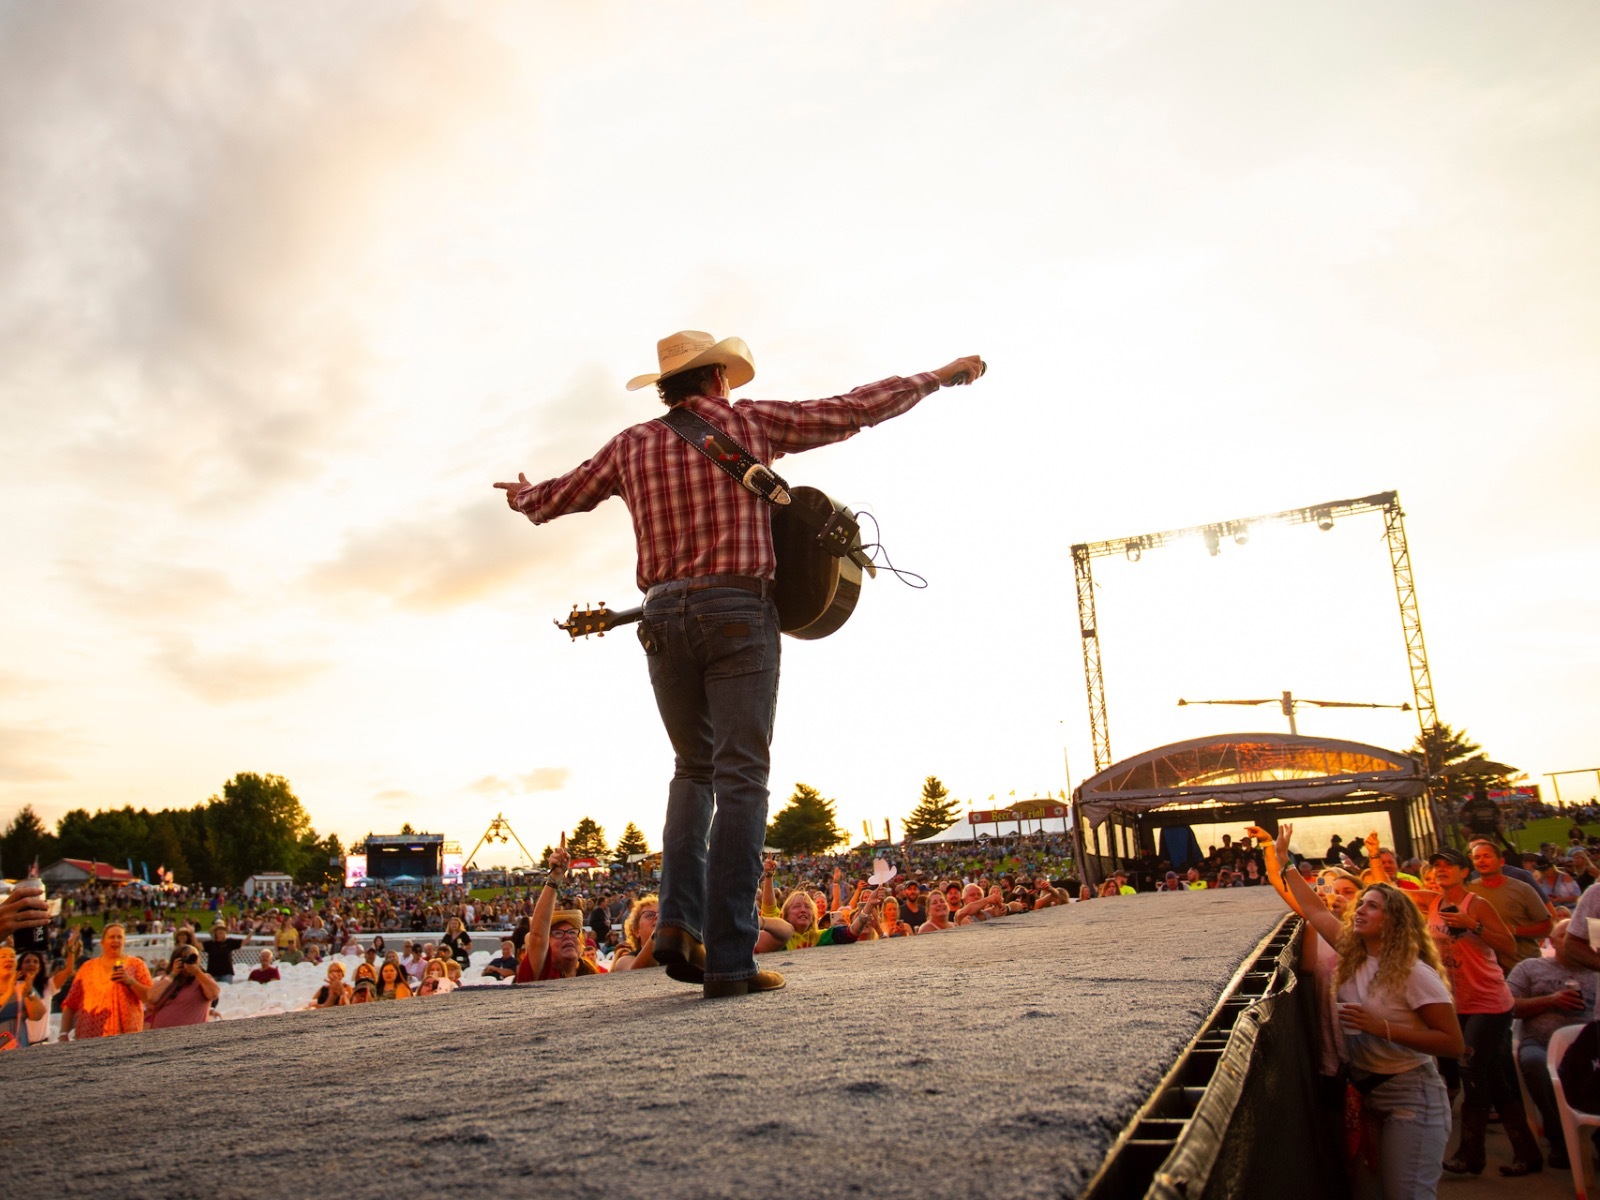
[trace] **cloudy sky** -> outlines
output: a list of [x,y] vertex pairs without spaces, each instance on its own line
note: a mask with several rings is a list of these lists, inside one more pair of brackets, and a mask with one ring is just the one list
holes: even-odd
[[[878,516],[891,557],[930,581],[922,592],[880,576],[843,632],[818,643],[787,642],[772,780],[776,805],[802,780],[836,799],[847,827],[906,815],[928,773],[976,804],[1061,790],[1092,770],[1069,545],[1398,489],[1404,503],[1440,716],[1532,775],[1600,764],[1600,526],[1600,62],[1600,8],[1586,2],[1287,5],[1248,0],[1034,3],[107,4],[0,2],[0,502],[5,506],[5,620],[0,623],[0,822],[30,802],[51,822],[72,806],[192,806],[241,770],[286,775],[321,829],[352,838],[412,823],[471,844],[500,810],[535,851],[587,814],[616,836],[631,819],[658,845],[670,756],[630,634],[572,645],[549,624],[575,601],[634,602],[630,529],[621,502],[537,529],[507,512],[492,480],[565,471],[655,404],[621,384],[653,366],[655,339],[683,327],[745,337],[758,363],[749,397],[803,399],[981,352],[991,373],[853,441],[787,463],[786,474]],[[1411,687],[1379,518],[1276,531],[1210,559],[1197,543],[1095,567],[1115,755],[1224,729],[1282,728],[1276,709],[1177,708],[1176,698],[1303,697],[1399,704]],[[1417,736],[1410,713],[1310,710],[1301,731],[1405,747]]]

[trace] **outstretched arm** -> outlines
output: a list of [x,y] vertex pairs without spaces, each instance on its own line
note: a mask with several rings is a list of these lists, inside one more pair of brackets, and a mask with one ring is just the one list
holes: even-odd
[[1261,827],[1251,826],[1246,828],[1246,833],[1257,839],[1262,853],[1265,872],[1267,880],[1289,907],[1299,915],[1304,915],[1297,902],[1289,892],[1283,878],[1279,855],[1271,835]]

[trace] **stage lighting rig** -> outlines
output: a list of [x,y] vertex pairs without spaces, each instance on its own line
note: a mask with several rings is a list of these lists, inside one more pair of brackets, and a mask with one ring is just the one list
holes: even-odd
[[1072,550],[1094,759],[1097,772],[1112,765],[1108,723],[1091,566],[1092,559],[1121,552],[1131,562],[1139,561],[1143,553],[1182,539],[1200,537],[1211,555],[1219,554],[1221,537],[1230,535],[1238,546],[1246,544],[1255,527],[1265,524],[1314,525],[1325,532],[1331,530],[1336,520],[1368,512],[1382,512],[1415,698],[1413,704],[1423,734],[1438,723],[1398,492],[1391,491],[1360,498],[1328,502],[1264,515],[1073,545]]
[[470,854],[464,859],[463,872],[475,866],[474,857],[484,844],[506,844],[514,840],[530,866],[536,865],[538,861],[526,848],[502,814],[497,814]]
[[1412,711],[1410,703],[1390,704],[1363,702],[1327,701],[1295,698],[1290,691],[1284,691],[1280,698],[1207,700],[1192,701],[1181,698],[1177,701],[1178,706],[1206,705],[1256,706],[1277,703],[1288,720],[1291,735],[1298,735],[1296,712],[1299,705],[1310,705],[1323,708],[1344,708],[1393,709],[1405,712]]

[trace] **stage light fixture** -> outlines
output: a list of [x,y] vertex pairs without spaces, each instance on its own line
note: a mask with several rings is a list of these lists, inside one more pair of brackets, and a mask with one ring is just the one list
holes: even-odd
[[1139,562],[1142,552],[1138,542],[1130,540],[1126,545],[1126,556],[1129,562]]
[[1206,529],[1203,536],[1208,555],[1217,556],[1220,552],[1220,536],[1218,528],[1214,526]]
[[1233,539],[1236,544],[1242,546],[1248,543],[1250,534],[1248,524],[1238,524],[1233,527]]
[[1320,510],[1316,515],[1316,524],[1319,529],[1325,532],[1331,530],[1334,525],[1334,520],[1330,511],[1326,510]]

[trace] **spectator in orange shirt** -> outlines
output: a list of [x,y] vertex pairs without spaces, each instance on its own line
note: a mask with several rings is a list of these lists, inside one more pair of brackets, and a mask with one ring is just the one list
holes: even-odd
[[62,1006],[61,1041],[116,1035],[142,1031],[144,1027],[143,1007],[152,986],[151,974],[142,960],[124,955],[125,929],[119,924],[106,925],[101,937],[101,954],[81,966]]

